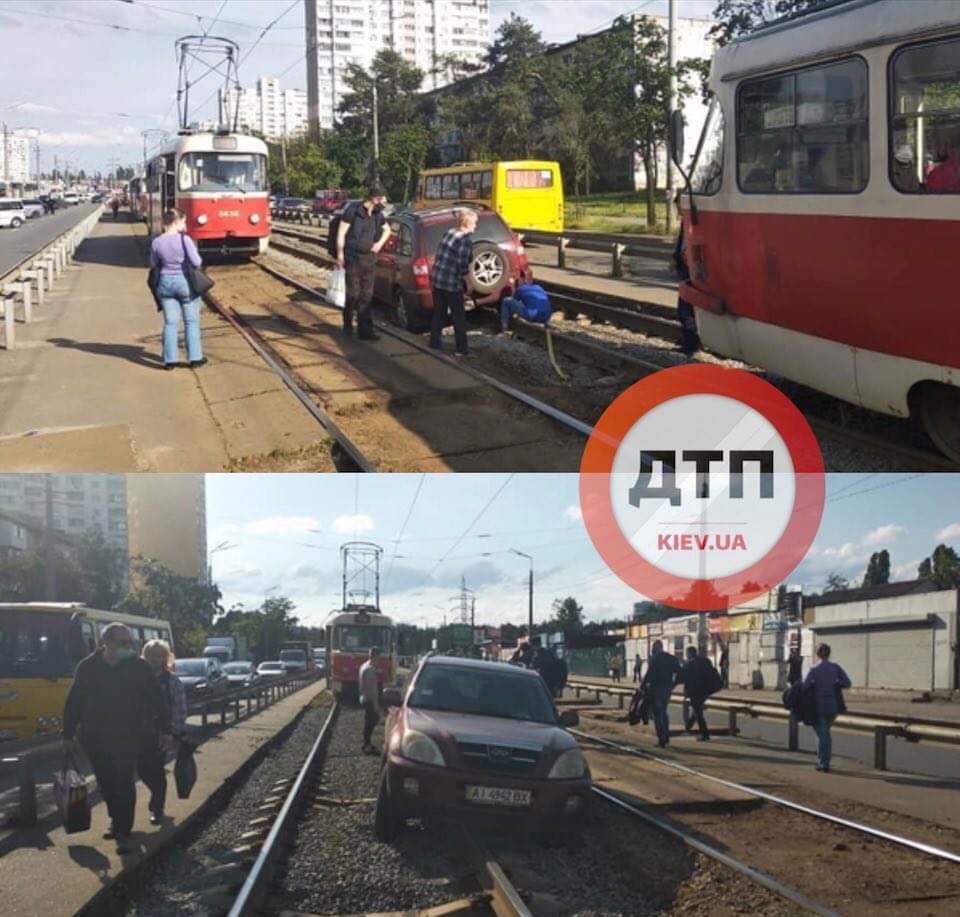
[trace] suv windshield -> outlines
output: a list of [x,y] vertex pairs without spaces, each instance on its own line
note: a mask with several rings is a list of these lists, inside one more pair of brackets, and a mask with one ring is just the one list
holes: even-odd
[[[500,243],[513,241],[511,232],[502,219],[495,213],[479,213],[477,227],[473,234],[473,243],[484,242]],[[421,222],[423,227],[425,249],[427,253],[434,254],[445,232],[454,225],[453,213],[440,216],[423,218]]]
[[555,725],[557,720],[553,705],[541,680],[514,674],[507,668],[504,672],[477,668],[435,664],[426,666],[419,676],[408,705],[414,708],[472,714]]
[[252,664],[245,662],[233,662],[223,665],[223,671],[227,674],[246,674],[252,672]]
[[177,660],[175,664],[175,673],[190,676],[203,676],[207,674],[207,666],[205,660],[190,659],[184,660]]

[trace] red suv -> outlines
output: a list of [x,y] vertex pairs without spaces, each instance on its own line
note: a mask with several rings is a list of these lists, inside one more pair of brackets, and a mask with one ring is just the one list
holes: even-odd
[[[393,234],[377,257],[374,296],[390,308],[393,320],[403,328],[413,331],[428,327],[433,307],[430,273],[436,251],[445,232],[455,224],[457,211],[453,206],[415,211],[405,211],[392,214],[388,221]],[[519,284],[532,282],[533,275],[521,240],[496,213],[487,208],[479,209],[477,226],[473,234],[473,259],[467,281],[467,308],[497,303],[513,293]]]
[[348,199],[348,191],[342,190],[322,189],[315,192],[312,208],[313,213],[330,214],[345,205]]
[[502,663],[432,655],[423,661],[402,700],[397,690],[384,691],[384,702],[392,707],[385,726],[383,764],[375,811],[374,831],[379,839],[389,841],[397,834],[406,818],[428,816],[508,818],[543,832],[574,833],[582,822],[591,792],[591,777],[586,759],[565,727],[577,725],[577,713],[570,711],[558,714],[546,685],[538,672]]

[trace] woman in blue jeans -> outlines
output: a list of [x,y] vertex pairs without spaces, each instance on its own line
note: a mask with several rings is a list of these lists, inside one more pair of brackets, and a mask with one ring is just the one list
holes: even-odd
[[831,727],[840,711],[841,696],[840,691],[851,687],[851,681],[843,669],[838,665],[830,661],[831,647],[823,642],[817,649],[817,655],[820,661],[809,670],[803,684],[805,689],[812,686],[815,693],[817,714],[816,731],[818,738],[818,771],[829,772],[831,763],[832,747]]
[[187,355],[190,367],[195,368],[206,363],[202,350],[200,326],[200,298],[192,295],[184,270],[185,258],[195,267],[200,267],[202,262],[194,242],[186,233],[185,214],[177,209],[170,209],[163,213],[163,232],[154,239],[151,246],[150,267],[160,267],[159,283],[155,295],[164,312],[163,344],[162,353],[165,369],[173,370],[179,361],[178,338],[180,322],[184,323]]

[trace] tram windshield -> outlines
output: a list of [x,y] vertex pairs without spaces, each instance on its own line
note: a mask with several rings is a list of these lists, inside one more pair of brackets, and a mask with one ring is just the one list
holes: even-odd
[[345,652],[366,652],[372,647],[377,647],[383,652],[389,651],[391,628],[366,625],[341,625],[336,628],[335,637],[335,647]]
[[266,157],[260,154],[196,152],[184,154],[179,161],[178,183],[180,191],[205,192],[228,191],[255,192],[266,190]]
[[723,169],[724,120],[723,113],[718,100],[714,97],[708,112],[696,158],[692,166],[690,182],[694,193],[708,195],[717,193],[722,185]]

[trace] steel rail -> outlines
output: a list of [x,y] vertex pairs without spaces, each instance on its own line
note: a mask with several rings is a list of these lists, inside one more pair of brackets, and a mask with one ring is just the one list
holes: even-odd
[[[492,387],[544,415],[588,438],[593,430],[592,426],[478,369],[462,363],[443,353],[436,351],[421,343],[411,335],[376,319],[373,323],[380,331],[405,343],[422,353],[446,364]],[[308,294],[329,308],[339,308],[328,303],[311,287],[260,261],[255,261],[259,266],[268,273]]]
[[616,795],[594,786],[592,792],[610,803],[670,834],[697,851],[725,865],[778,895],[793,902],[807,911],[826,917],[837,917],[837,912],[821,905],[806,896],[801,892],[782,883],[765,873],[750,866],[696,838],[691,834],[630,804]]
[[533,917],[532,913],[502,867],[495,861],[486,847],[465,825],[461,825],[461,836],[466,849],[467,857],[475,863],[481,884],[488,886],[489,908],[499,917]]
[[299,385],[288,370],[281,365],[240,321],[232,310],[221,302],[209,291],[203,298],[234,328],[264,361],[322,427],[336,440],[360,471],[373,473],[378,469],[368,460],[340,426],[321,408],[308,395]]
[[807,806],[762,790],[712,775],[661,757],[634,746],[608,740],[577,729],[569,729],[571,733],[583,739],[662,764],[686,774],[714,782],[725,787],[751,795],[776,805],[808,815],[930,856],[960,864],[960,855],[936,846],[908,838]]
[[280,851],[280,840],[284,832],[292,824],[300,803],[331,732],[333,724],[339,711],[339,704],[335,701],[324,723],[259,853],[228,913],[228,917],[244,917],[256,913],[271,876],[271,868]]

